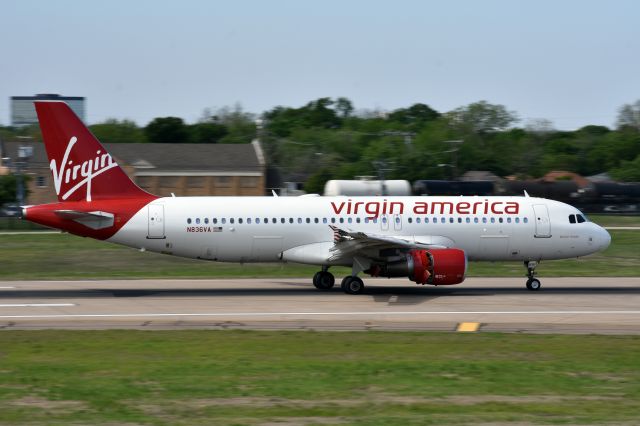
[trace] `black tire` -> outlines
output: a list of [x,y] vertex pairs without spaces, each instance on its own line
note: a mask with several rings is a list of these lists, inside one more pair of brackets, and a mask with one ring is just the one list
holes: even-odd
[[346,282],[344,289],[345,293],[354,295],[362,293],[364,289],[364,285],[363,280],[356,276],[354,277],[350,277],[352,278]]
[[314,275],[314,284],[317,289],[325,291],[329,290],[334,287],[335,282],[335,278],[331,273],[327,272],[319,272],[317,279]]
[[532,279],[528,279],[526,285],[527,289],[531,291],[536,291],[540,290],[541,287],[541,283],[538,279],[534,278],[530,278]]
[[347,290],[347,287],[348,283],[352,278],[352,276],[346,276],[342,279],[341,284],[341,288],[346,294]]
[[319,271],[315,273],[312,280],[313,284],[316,288],[319,288],[319,280],[320,276],[322,273],[322,271]]

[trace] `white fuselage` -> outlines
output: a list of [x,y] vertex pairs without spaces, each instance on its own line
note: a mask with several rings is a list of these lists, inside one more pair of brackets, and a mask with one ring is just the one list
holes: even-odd
[[[351,231],[413,239],[424,243],[463,249],[469,260],[536,260],[569,258],[587,255],[607,247],[611,237],[602,227],[590,222],[570,223],[569,216],[581,213],[572,206],[552,200],[529,197],[339,197],[304,196],[300,197],[170,197],[157,199],[136,213],[132,219],[109,240],[124,245],[185,257],[228,262],[275,262],[283,260],[282,253],[297,247],[318,243],[332,244],[334,236],[330,225]],[[311,256],[296,261],[303,263],[332,265]],[[349,265],[349,260],[335,263]]]

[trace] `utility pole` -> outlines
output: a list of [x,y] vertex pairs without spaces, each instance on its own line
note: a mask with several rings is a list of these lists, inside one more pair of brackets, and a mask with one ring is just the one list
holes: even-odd
[[450,149],[443,152],[451,153],[452,156],[451,161],[452,176],[452,180],[457,180],[458,156],[459,146],[465,141],[461,140],[448,140],[443,142],[450,145],[451,147]]

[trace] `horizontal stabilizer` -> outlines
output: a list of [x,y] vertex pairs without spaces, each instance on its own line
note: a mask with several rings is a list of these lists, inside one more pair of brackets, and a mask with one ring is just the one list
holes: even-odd
[[54,213],[61,218],[74,221],[95,230],[111,227],[114,223],[114,215],[111,213],[100,211],[95,211],[87,212],[72,210],[55,210]]

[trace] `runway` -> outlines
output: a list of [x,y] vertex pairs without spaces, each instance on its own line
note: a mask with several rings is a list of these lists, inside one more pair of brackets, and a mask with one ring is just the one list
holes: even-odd
[[446,287],[417,286],[404,279],[366,279],[366,294],[355,296],[345,294],[337,287],[327,293],[318,291],[310,284],[310,278],[290,279],[146,280],[62,281],[0,281],[0,329],[230,329],[390,330],[480,331],[560,333],[640,334],[640,278],[542,278],[543,288],[538,292],[526,291],[523,278],[469,278],[462,285]]

